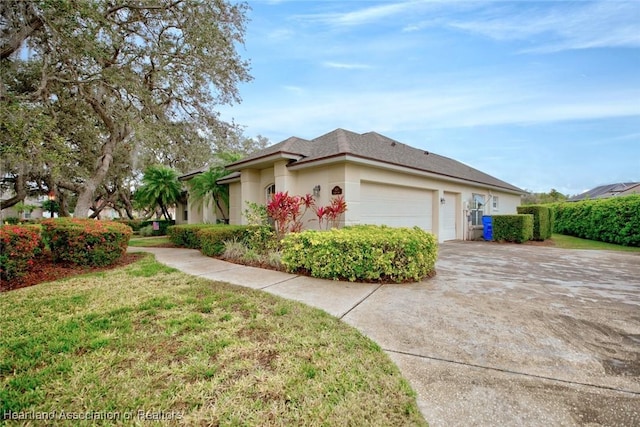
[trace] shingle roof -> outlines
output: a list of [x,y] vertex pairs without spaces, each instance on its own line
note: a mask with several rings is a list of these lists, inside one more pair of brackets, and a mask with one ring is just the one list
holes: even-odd
[[618,183],[599,186],[578,195],[572,197],[567,200],[570,201],[578,201],[586,199],[604,198],[613,197],[634,187],[640,185],[640,183],[636,182],[627,182],[625,183]]
[[326,134],[311,140],[307,140],[295,137],[289,138],[279,143],[256,152],[241,160],[228,165],[229,169],[240,170],[244,164],[277,154],[292,154],[299,155],[300,159],[291,162],[289,166],[310,164],[320,160],[347,155],[367,160],[371,160],[436,174],[446,177],[459,179],[501,188],[520,193],[525,192],[521,189],[455,160],[404,144],[375,132],[369,132],[361,134],[342,129],[337,129]]

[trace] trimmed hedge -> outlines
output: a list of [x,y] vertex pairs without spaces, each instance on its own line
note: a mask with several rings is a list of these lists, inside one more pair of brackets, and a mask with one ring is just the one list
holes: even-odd
[[640,247],[640,195],[630,195],[626,196],[603,199],[586,200],[577,202],[566,202],[552,205],[555,216],[554,231],[563,234],[627,246],[633,246]]
[[526,206],[517,206],[517,214],[533,214],[533,240],[542,241],[551,238],[553,227],[553,217],[551,208],[547,206],[537,205],[530,205]]
[[112,264],[125,254],[132,231],[129,226],[112,221],[105,221],[88,219],[68,218],[42,220],[43,237],[48,243],[52,253],[54,261],[65,261],[80,265],[103,266]]
[[216,226],[207,228],[201,228],[196,234],[200,244],[200,249],[203,254],[207,256],[214,256],[221,255],[224,251],[224,242],[235,239],[244,240],[247,235],[248,230],[253,227],[245,225],[231,225],[221,224]]
[[0,279],[5,280],[9,280],[22,275],[26,272],[30,265],[34,264],[34,259],[42,253],[43,245],[39,226],[29,225],[5,225],[0,227]]
[[175,220],[160,220],[122,219],[118,219],[113,221],[115,222],[127,225],[135,232],[139,232],[143,228],[147,226],[151,226],[152,228],[154,222],[158,224],[158,230],[153,230],[153,235],[156,236],[166,235],[168,227],[175,225]]
[[390,282],[418,281],[434,274],[438,248],[437,239],[431,234],[417,227],[411,228],[392,228],[384,226],[356,226],[326,231],[309,230],[299,233],[288,234],[283,240],[282,263],[291,273],[305,270],[313,276],[319,278]]
[[533,228],[534,216],[530,214],[519,214],[515,215],[496,215],[492,216],[493,237],[493,241],[503,241],[521,243],[525,242],[533,238]]
[[134,220],[128,219],[118,219],[114,221],[116,222],[127,225],[135,232],[138,232],[142,227],[143,221],[140,219],[132,219]]
[[171,226],[175,225],[175,220],[147,220],[141,222],[140,228],[142,228],[149,225],[153,226],[154,223],[158,223],[159,230],[153,230],[153,236],[162,236],[167,235],[167,229]]
[[181,225],[175,225],[168,227],[167,232],[169,238],[174,245],[181,247],[196,249],[200,249],[200,241],[197,236],[197,232],[203,229],[209,228],[220,227],[220,225],[208,224],[183,224]]

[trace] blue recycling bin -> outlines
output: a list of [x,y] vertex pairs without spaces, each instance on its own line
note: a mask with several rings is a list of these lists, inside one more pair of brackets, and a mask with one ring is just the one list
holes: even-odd
[[493,239],[492,226],[492,217],[490,216],[483,216],[482,218],[483,230],[483,236],[484,240],[488,241],[492,241]]

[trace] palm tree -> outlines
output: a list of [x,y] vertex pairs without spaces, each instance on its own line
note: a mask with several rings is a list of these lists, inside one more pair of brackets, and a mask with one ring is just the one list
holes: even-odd
[[169,167],[158,165],[149,167],[145,170],[142,181],[142,185],[136,193],[135,197],[139,203],[145,206],[154,208],[159,206],[163,214],[167,220],[171,220],[168,208],[176,203],[180,199],[181,191],[181,185],[178,179],[178,173]]
[[227,221],[221,201],[225,206],[229,206],[229,190],[227,185],[218,184],[217,181],[230,173],[220,166],[216,166],[196,176],[189,181],[190,191],[190,195],[195,202],[199,202],[213,200],[221,213],[225,221]]
[[216,154],[208,171],[202,173],[189,180],[190,196],[196,202],[208,201],[213,200],[221,213],[225,222],[228,218],[225,215],[221,201],[227,208],[229,205],[229,190],[228,185],[221,185],[216,182],[230,173],[224,167],[224,165],[240,160],[243,156],[241,153],[232,151],[221,151]]

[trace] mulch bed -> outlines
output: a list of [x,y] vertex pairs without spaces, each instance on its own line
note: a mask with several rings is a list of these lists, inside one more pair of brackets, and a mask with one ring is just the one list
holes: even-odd
[[127,253],[115,263],[111,265],[102,267],[82,266],[69,263],[54,263],[50,253],[46,252],[43,256],[39,258],[27,273],[23,276],[8,281],[0,280],[0,292],[8,291],[35,285],[41,283],[57,280],[72,276],[109,270],[128,265],[135,262],[145,255],[141,253]]

